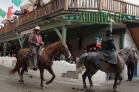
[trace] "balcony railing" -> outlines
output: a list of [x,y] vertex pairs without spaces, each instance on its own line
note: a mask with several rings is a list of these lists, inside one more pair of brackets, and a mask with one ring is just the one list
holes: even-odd
[[7,27],[3,27],[5,28],[0,29],[0,35],[4,34]]
[[61,2],[64,0],[54,0],[49,3],[37,9],[37,14],[36,18],[39,18],[47,15],[62,9],[64,8],[64,2]]
[[48,15],[56,12],[61,10],[65,10],[82,11],[96,11],[100,12],[103,11],[114,12],[118,12],[130,15],[139,16],[139,6],[134,4],[128,3],[123,1],[113,0],[52,0],[52,1],[31,12],[25,15],[20,17],[16,23],[12,24],[1,29],[0,30],[0,35],[11,31],[17,27],[21,25],[23,25],[29,22],[34,21],[45,16],[49,16]]

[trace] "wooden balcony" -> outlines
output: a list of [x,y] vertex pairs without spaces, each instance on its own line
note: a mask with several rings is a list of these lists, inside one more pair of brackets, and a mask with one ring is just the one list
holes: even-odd
[[55,12],[64,11],[71,11],[75,12],[79,11],[77,12],[90,11],[94,11],[103,12],[101,11],[113,12],[113,13],[117,12],[129,15],[139,16],[139,5],[132,4],[127,2],[115,0],[52,0],[52,1],[31,12],[23,16],[20,16],[20,17],[17,22],[1,29],[0,30],[0,35],[4,34],[5,33],[9,32],[15,29],[16,27],[18,31],[18,29],[19,27],[29,23],[33,21],[36,21],[48,16],[57,13]]

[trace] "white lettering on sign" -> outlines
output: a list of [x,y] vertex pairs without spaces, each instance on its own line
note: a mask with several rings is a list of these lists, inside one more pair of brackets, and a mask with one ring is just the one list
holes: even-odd
[[29,29],[31,30],[28,30],[21,32],[21,35],[28,34],[33,32],[33,29]]

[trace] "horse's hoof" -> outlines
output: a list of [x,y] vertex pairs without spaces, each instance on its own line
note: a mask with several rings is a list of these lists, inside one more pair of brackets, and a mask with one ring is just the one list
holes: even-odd
[[84,91],[88,92],[89,89],[87,87],[83,89],[86,90]]
[[49,82],[46,82],[46,86],[47,85],[51,82],[47,81]]
[[46,87],[42,87],[40,88],[44,90],[45,88]]
[[115,90],[114,88],[114,92],[118,92],[118,91],[117,87]]
[[120,83],[117,83],[117,85],[120,85]]
[[86,88],[85,90],[86,92],[90,92],[90,89]]
[[18,80],[19,84],[21,81],[22,80]]
[[24,81],[20,80],[18,80],[19,83],[23,83],[24,85]]
[[89,92],[93,92],[95,90],[91,89],[90,90]]
[[93,85],[92,86],[91,84],[90,89],[93,89]]

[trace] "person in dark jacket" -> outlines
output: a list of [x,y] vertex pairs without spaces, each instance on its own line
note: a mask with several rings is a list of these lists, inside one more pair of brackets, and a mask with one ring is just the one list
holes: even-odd
[[36,0],[34,6],[37,6],[38,9],[43,3],[42,0]]
[[104,44],[104,42],[102,42],[102,49],[105,50],[109,50],[116,51],[117,50],[115,44],[114,43],[114,39],[112,37],[112,32],[109,30],[107,30],[106,33],[105,42],[109,44]]
[[116,53],[115,53],[117,49],[116,48],[116,47],[114,43],[114,39],[112,37],[112,33],[109,29],[108,31],[107,29],[105,39],[103,40],[101,46],[102,44],[102,51],[101,49],[100,54],[103,56],[99,59],[101,59],[108,62],[113,64],[117,64],[117,57]]
[[131,57],[129,55],[129,57],[126,63],[127,65],[127,67],[128,79],[127,81],[132,81],[134,69],[135,67],[135,60]]

